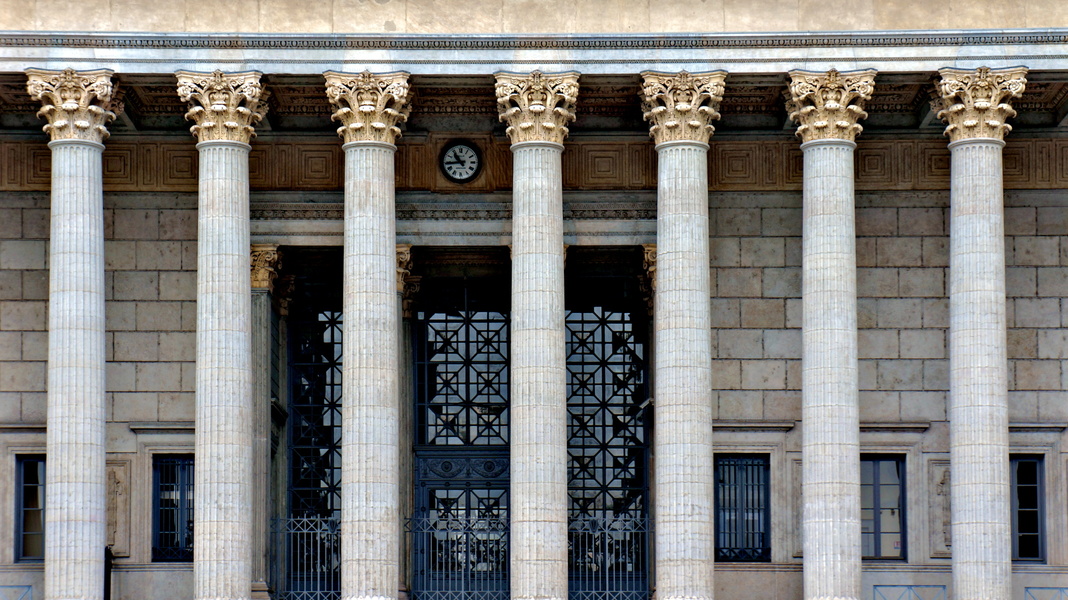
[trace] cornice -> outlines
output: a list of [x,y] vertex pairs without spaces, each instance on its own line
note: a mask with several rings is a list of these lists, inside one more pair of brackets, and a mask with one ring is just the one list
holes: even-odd
[[30,47],[169,49],[386,49],[415,50],[489,50],[544,49],[580,50],[591,49],[664,49],[860,47],[1001,45],[1008,44],[1068,44],[1068,29],[1046,29],[996,30],[944,30],[786,33],[739,33],[598,35],[542,34],[514,35],[368,34],[354,35],[278,34],[121,33],[0,31],[0,46]]

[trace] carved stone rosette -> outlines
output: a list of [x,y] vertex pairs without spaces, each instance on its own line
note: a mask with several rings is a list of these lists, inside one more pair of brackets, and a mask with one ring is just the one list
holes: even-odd
[[877,72],[873,69],[842,73],[832,69],[824,74],[798,70],[790,71],[789,94],[786,107],[791,120],[798,124],[797,134],[805,142],[822,139],[834,139],[852,141],[863,129],[858,120],[868,117],[863,108],[864,102],[870,100],[874,87],[874,78]]
[[179,71],[175,74],[178,80],[178,96],[191,107],[185,117],[197,123],[189,129],[200,141],[233,141],[247,143],[255,136],[254,125],[264,118],[268,93],[264,91],[260,83],[261,73],[256,71],[227,73],[217,70],[210,74],[188,71]]
[[273,291],[278,272],[281,267],[281,255],[276,244],[252,244],[250,254],[250,266],[251,288],[256,289],[265,289]]
[[496,74],[496,94],[500,121],[507,124],[506,132],[514,145],[522,142],[543,141],[562,144],[569,132],[567,125],[575,119],[575,109],[579,88],[577,72],[546,74],[534,70],[530,75],[501,72]]
[[106,125],[117,117],[113,109],[120,108],[115,101],[111,78],[113,71],[104,69],[88,71],[26,69],[28,94],[43,104],[37,115],[49,121],[42,129],[50,135],[52,140],[85,140],[101,143],[109,137]]
[[1027,67],[1017,67],[993,70],[985,66],[974,70],[947,68],[940,69],[941,80],[935,83],[939,98],[932,103],[937,110],[937,116],[947,124],[945,133],[953,141],[974,138],[991,138],[1001,140],[1013,128],[1004,122],[1017,114],[1007,101],[1021,96],[1025,90]]
[[323,74],[326,80],[326,94],[331,104],[337,108],[331,119],[342,123],[337,132],[344,142],[371,141],[393,144],[401,134],[399,125],[406,121],[410,112],[411,95],[408,80],[409,74],[402,71],[378,74],[367,71],[356,74],[329,71]]
[[718,111],[724,89],[725,70],[693,74],[683,71],[676,74],[646,71],[641,73],[643,82],[640,94],[644,119],[650,122],[650,135],[657,144],[675,141],[695,141],[707,144],[714,130],[711,122],[720,118]]

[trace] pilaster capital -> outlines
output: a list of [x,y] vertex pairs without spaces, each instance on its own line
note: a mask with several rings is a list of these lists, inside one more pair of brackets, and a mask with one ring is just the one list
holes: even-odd
[[251,287],[255,289],[266,289],[273,292],[274,283],[281,265],[281,254],[278,250],[278,246],[271,244],[252,244],[250,254],[250,265]]
[[104,69],[88,71],[27,69],[27,90],[30,96],[42,103],[42,108],[36,115],[49,121],[42,129],[54,140],[82,140],[101,143],[109,137],[106,125],[117,117],[114,109],[122,110],[114,96],[114,87],[111,80],[114,71]]
[[326,84],[326,94],[331,104],[337,108],[331,119],[342,123],[337,132],[344,142],[373,141],[393,144],[401,134],[399,125],[407,120],[410,110],[411,95],[408,80],[410,74],[402,71],[378,74],[367,71],[357,74],[329,71],[324,73]]
[[265,116],[268,93],[264,91],[260,83],[261,73],[256,71],[227,73],[217,70],[211,74],[188,71],[175,72],[178,82],[178,96],[191,107],[185,117],[197,123],[189,129],[199,141],[233,141],[247,143],[255,136],[254,126]]
[[646,301],[649,315],[653,314],[656,286],[656,278],[657,244],[643,244],[643,268],[645,275],[641,280],[640,287]]
[[981,67],[975,70],[947,68],[939,69],[941,79],[935,85],[939,97],[932,103],[937,110],[937,116],[947,124],[945,134],[953,141],[975,138],[991,138],[1001,140],[1013,128],[1004,121],[1017,114],[1007,101],[1021,96],[1025,90],[1027,69],[1023,67],[996,69]]
[[695,141],[707,144],[714,131],[711,121],[720,119],[719,107],[724,89],[725,70],[691,74],[685,71],[676,74],[646,71],[641,74],[643,82],[640,94],[644,119],[650,122],[650,135],[657,144],[675,141]]
[[406,280],[410,273],[412,267],[411,244],[396,244],[396,288],[399,293],[404,293]]
[[575,109],[579,88],[577,72],[544,74],[538,70],[528,74],[497,72],[495,88],[500,121],[507,124],[506,131],[513,144],[522,142],[543,141],[562,144],[569,132],[567,125],[575,119]]
[[832,69],[825,73],[794,70],[789,72],[791,79],[786,107],[791,120],[798,124],[797,134],[805,142],[826,139],[854,141],[863,128],[857,121],[868,116],[863,109],[864,103],[869,100],[874,89],[874,79],[877,71],[872,69],[844,73]]

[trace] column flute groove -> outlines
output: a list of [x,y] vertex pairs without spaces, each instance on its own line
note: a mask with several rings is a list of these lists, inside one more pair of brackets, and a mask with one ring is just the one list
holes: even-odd
[[341,123],[337,133],[344,139],[345,165],[345,195],[343,283],[341,558],[341,599],[346,600],[388,600],[398,596],[400,539],[399,406],[399,300],[397,296],[397,253],[395,227],[394,143],[410,110],[408,76],[405,72],[374,74],[365,71],[359,74],[325,72],[327,98],[336,109],[332,119]]
[[45,550],[45,598],[49,600],[101,600],[104,584],[104,547],[106,543],[105,438],[106,402],[105,363],[104,239],[102,175],[103,141],[109,136],[105,125],[114,119],[111,71],[51,71],[28,69],[28,93],[43,104],[38,116],[46,118],[52,156],[47,385],[47,444]]
[[253,454],[253,413],[251,343],[252,327],[250,265],[248,157],[255,124],[263,117],[265,95],[259,83],[260,72],[206,73],[178,71],[178,96],[191,107],[185,116],[196,124],[191,127],[199,153],[196,372],[196,402],[194,526],[194,598],[201,600],[244,600],[250,598],[253,556],[253,511],[252,492]]
[[684,72],[675,74],[643,71],[642,108],[656,146],[658,160],[657,241],[655,250],[654,325],[654,395],[655,403],[653,507],[656,597],[660,600],[711,600],[714,596],[714,522],[712,375],[708,173],[707,152],[723,91],[724,71],[691,74]]
[[536,70],[530,74],[496,73],[496,95],[501,121],[506,123],[514,159],[513,186],[510,400],[510,520],[511,599],[564,600],[567,596],[567,517],[569,504],[567,490],[567,429],[562,188],[562,155],[578,92],[578,73],[544,74]]
[[861,543],[856,268],[853,155],[856,136],[863,130],[857,121],[866,117],[862,104],[871,97],[875,70],[841,73],[833,70],[825,73],[791,71],[790,97],[787,106],[792,120],[797,123],[804,156],[803,190],[802,315],[802,431],[803,565],[804,595],[807,600],[858,600],[861,596]]
[[1008,102],[1021,96],[1026,84],[1024,68],[978,70],[941,69],[937,90],[940,97],[934,104],[950,138],[951,163],[949,376],[950,382],[949,404],[954,598],[961,600],[1008,600],[1012,599],[1011,528],[1008,441],[1008,392],[1002,158],[1003,138],[1012,128],[1004,122],[1016,114]]

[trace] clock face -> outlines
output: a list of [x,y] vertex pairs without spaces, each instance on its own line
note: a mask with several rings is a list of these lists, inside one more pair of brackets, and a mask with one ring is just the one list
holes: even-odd
[[465,183],[474,179],[481,170],[481,157],[475,144],[464,142],[460,142],[447,145],[441,155],[441,168],[446,177],[452,181],[459,183]]

